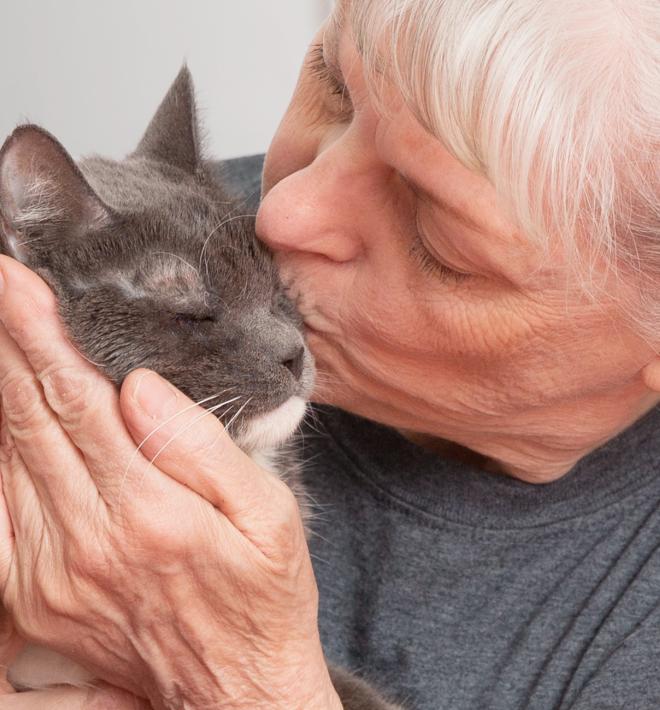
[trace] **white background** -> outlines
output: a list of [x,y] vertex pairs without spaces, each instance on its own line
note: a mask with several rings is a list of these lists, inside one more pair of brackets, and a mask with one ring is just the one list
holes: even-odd
[[20,122],[37,122],[55,135],[75,157],[93,152],[119,158],[131,151],[185,59],[196,82],[199,109],[206,129],[208,154],[220,158],[264,152],[288,103],[306,47],[331,6],[330,0],[107,0],[0,0],[0,20],[3,30],[0,45],[0,143]]

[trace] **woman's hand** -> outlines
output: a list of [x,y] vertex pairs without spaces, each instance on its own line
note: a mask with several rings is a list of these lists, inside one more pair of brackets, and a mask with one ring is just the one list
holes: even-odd
[[0,299],[0,383],[2,410],[0,472],[11,528],[0,508],[0,587],[3,601],[22,635],[72,657],[107,681],[147,697],[156,708],[340,708],[325,665],[317,630],[317,591],[298,508],[289,488],[261,469],[233,444],[216,418],[208,415],[155,374],[137,370],[125,380],[120,397],[113,386],[68,343],[60,324],[53,295],[40,278],[7,257],[0,257],[4,285]]
[[145,699],[139,698],[121,689],[108,686],[99,688],[86,689],[74,688],[60,688],[44,691],[37,691],[4,695],[0,691],[0,707],[4,710],[150,710],[151,706]]

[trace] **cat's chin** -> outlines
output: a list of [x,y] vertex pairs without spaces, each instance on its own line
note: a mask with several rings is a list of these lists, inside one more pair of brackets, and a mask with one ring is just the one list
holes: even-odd
[[306,400],[294,395],[275,409],[269,412],[255,417],[245,424],[241,432],[236,435],[236,443],[249,455],[281,445],[289,439],[296,429],[304,416],[307,404]]

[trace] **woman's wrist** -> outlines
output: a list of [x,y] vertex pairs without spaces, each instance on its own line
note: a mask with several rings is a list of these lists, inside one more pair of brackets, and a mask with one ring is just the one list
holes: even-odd
[[[314,666],[315,676],[312,672],[311,680],[304,691],[300,685],[297,689],[292,686],[288,696],[283,698],[282,709],[298,708],[302,710],[342,710],[343,706],[331,679],[328,668],[319,645],[320,659]],[[313,667],[308,663],[307,672]]]
[[156,698],[152,697],[152,705],[160,710],[205,710],[216,703],[220,706],[234,710],[340,710],[343,706],[334,686],[319,641],[319,645],[305,655],[296,654],[297,660],[285,659],[285,653],[270,661],[264,658],[248,659],[241,663],[218,669],[216,673],[209,672],[214,664],[208,659],[200,665],[189,662],[190,657],[187,653],[170,656],[179,668],[157,672],[163,682],[157,681],[158,689]]

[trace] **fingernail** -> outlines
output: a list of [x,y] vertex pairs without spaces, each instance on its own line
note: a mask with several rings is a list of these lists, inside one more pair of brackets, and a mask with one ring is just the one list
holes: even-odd
[[133,397],[145,413],[155,420],[161,420],[166,418],[177,411],[177,390],[155,373],[149,372],[141,376],[135,386]]

